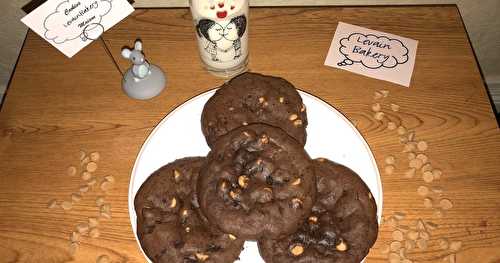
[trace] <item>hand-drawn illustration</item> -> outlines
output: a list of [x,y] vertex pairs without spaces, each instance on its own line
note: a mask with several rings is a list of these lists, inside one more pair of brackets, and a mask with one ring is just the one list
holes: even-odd
[[407,62],[409,58],[408,56],[409,50],[399,39],[391,39],[385,36],[378,36],[371,34],[352,33],[347,37],[341,39],[339,51],[346,58],[338,63],[336,64],[339,66],[349,66],[355,63],[360,63],[365,67],[371,69],[375,69],[383,67],[388,68],[394,68],[399,64],[403,64]]
[[237,59],[241,56],[241,38],[246,31],[247,23],[246,16],[242,15],[233,18],[227,22],[222,24],[210,19],[201,19],[196,26],[199,37],[203,37],[206,41],[204,45],[204,50],[211,55],[212,60],[218,62],[224,62]]
[[44,37],[48,40],[50,40],[57,44],[60,44],[80,38],[82,41],[93,40],[100,36],[104,31],[104,27],[101,23],[103,17],[111,11],[112,5],[111,0],[66,0],[57,5],[56,10],[45,18],[44,23],[45,32]]
[[95,40],[99,38],[104,32],[105,31],[104,26],[98,23],[94,23],[87,25],[83,30],[83,31],[80,37],[81,37],[82,41],[91,40]]

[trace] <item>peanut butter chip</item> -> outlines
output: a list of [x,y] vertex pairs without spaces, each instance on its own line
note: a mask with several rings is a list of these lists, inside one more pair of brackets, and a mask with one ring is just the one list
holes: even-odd
[[392,232],[392,238],[397,241],[402,241],[404,240],[404,236],[402,232],[400,230],[396,230]]
[[293,198],[292,201],[292,207],[296,209],[299,208],[301,208],[303,203],[302,200],[301,200],[298,198]]
[[304,104],[302,104],[301,107],[300,112],[304,112],[306,109]]
[[395,157],[391,155],[387,156],[385,159],[385,163],[388,164],[395,164]]
[[444,250],[449,248],[449,242],[445,239],[442,238],[438,240],[439,247],[442,249],[444,249]]
[[81,234],[84,234],[88,232],[89,228],[88,224],[84,223],[81,223],[76,226],[76,228],[77,232]]
[[452,241],[450,244],[450,249],[454,251],[456,251],[460,250],[460,249],[462,246],[462,242],[460,241]]
[[381,121],[384,117],[385,116],[384,112],[377,112],[374,114],[374,118],[377,120]]
[[106,200],[102,197],[100,196],[96,198],[96,205],[99,207],[103,205],[105,201]]
[[293,122],[294,126],[299,127],[297,126],[302,126],[303,123],[302,120],[298,119]]
[[87,185],[83,185],[81,186],[80,187],[80,193],[85,193],[89,191],[89,187]]
[[61,204],[61,206],[64,210],[68,210],[72,209],[72,203],[67,201],[63,201]]
[[112,183],[108,181],[105,181],[101,182],[100,186],[101,190],[107,192],[105,191],[109,191],[112,187]]
[[259,103],[261,103],[262,104],[265,100],[265,98],[263,97],[259,97],[258,101],[259,99]]
[[100,217],[107,218],[105,219],[110,219],[112,218],[111,213],[110,211],[106,212],[108,211],[101,211],[100,213]]
[[47,205],[48,208],[52,209],[57,207],[58,205],[57,206],[57,201],[54,199],[53,199],[49,201]]
[[230,111],[234,111],[234,107],[229,107],[228,110]]
[[445,209],[443,210],[448,210],[452,208],[453,206],[452,202],[450,201],[452,200],[446,199],[441,199],[439,203],[441,208]]
[[432,171],[432,165],[430,163],[426,163],[426,164],[422,166],[421,171],[424,172],[428,171]]
[[83,172],[82,172],[81,176],[82,180],[88,181],[87,180],[91,179],[92,176],[90,172],[85,171]]
[[317,223],[318,219],[316,216],[310,216],[308,219],[309,222],[312,223]]
[[181,214],[183,217],[187,217],[188,215],[188,210],[184,209],[185,210],[182,210]]
[[98,166],[97,167],[97,163],[93,162],[89,162],[86,167],[87,171],[90,172],[94,172],[96,171]]
[[232,234],[228,234],[228,235],[231,240],[235,240],[238,238],[236,236]]
[[389,175],[393,174],[393,173],[395,169],[396,168],[392,165],[389,165],[385,167],[385,174]]
[[109,182],[112,183],[116,182],[115,181],[115,180],[114,176],[110,175],[106,176],[105,175],[104,179]]
[[389,91],[387,90],[380,90],[379,92],[381,93],[383,97],[388,97],[389,93]]
[[90,228],[89,235],[92,238],[98,238],[100,235],[100,233],[98,229],[96,228],[92,228],[91,230]]
[[99,223],[97,218],[91,217],[92,218],[88,218],[88,223],[89,227],[93,228],[97,227]]
[[393,241],[390,245],[390,250],[394,252],[395,252],[399,251],[402,246],[402,243],[398,241]]
[[192,230],[191,229],[190,227],[186,227],[185,230],[186,233],[188,233]]
[[72,202],[79,202],[82,198],[82,196],[81,195],[77,193],[73,193],[72,195],[71,193],[71,198]]
[[344,241],[344,240],[341,239],[341,241],[336,247],[336,248],[338,251],[342,251],[342,252],[347,250],[347,245]]
[[417,193],[421,196],[427,196],[429,193],[429,188],[425,186],[419,186],[417,189]]
[[248,186],[249,178],[247,176],[243,175],[242,175],[238,177],[238,183],[241,188],[247,188]]
[[208,255],[200,253],[197,253],[195,254],[197,259],[203,262],[204,261],[208,259],[209,257]]
[[418,232],[414,231],[415,230],[410,230],[407,234],[408,239],[413,240],[417,240],[418,236]]
[[170,208],[175,208],[177,204],[177,200],[174,196],[174,199],[173,197],[170,203],[170,207],[169,205]]
[[381,110],[381,106],[380,103],[374,103],[372,106],[372,110],[375,112],[379,112]]
[[301,180],[302,179],[298,178],[296,179],[292,182],[293,187],[294,186],[300,185],[301,181]]
[[74,242],[70,243],[69,249],[69,253],[72,255],[74,255],[78,249],[79,248],[79,244],[77,242]]
[[400,255],[396,253],[390,253],[389,256],[389,262],[392,263],[400,263],[401,261]]
[[405,218],[406,214],[402,212],[396,211],[398,212],[394,212],[393,216],[398,220],[403,220]]
[[100,156],[99,152],[92,152],[90,155],[90,160],[94,162],[96,162],[100,160]]
[[109,263],[111,262],[109,256],[105,255],[102,255],[98,257],[96,261],[96,263]]
[[173,173],[174,177],[174,179],[177,183],[179,181],[181,174],[179,171],[174,169]]
[[426,142],[425,141],[421,141],[419,142],[418,142],[417,146],[418,150],[423,151],[427,150],[428,146]]
[[77,170],[75,166],[70,166],[69,168],[68,166],[67,173],[69,176],[74,176],[76,174]]
[[303,246],[299,244],[294,244],[296,245],[292,245],[290,249],[291,254],[295,256],[299,256],[304,253],[304,248]]
[[81,149],[79,153],[80,155],[80,161],[81,161],[86,157],[86,153],[82,150]]
[[396,104],[392,103],[390,105],[391,110],[394,110],[392,111],[396,112],[400,110],[400,106]]
[[411,142],[415,139],[415,133],[416,132],[412,131],[408,133],[407,135],[407,139],[410,143]]
[[269,143],[269,138],[266,134],[262,134],[260,139],[263,144],[265,144]]
[[442,175],[442,171],[438,169],[434,169],[433,171],[432,169],[432,173],[435,179],[440,179],[441,175]]
[[298,115],[296,114],[292,114],[288,116],[290,117],[288,119],[291,121],[293,121],[297,119],[298,117]]
[[280,97],[279,100],[280,103],[284,103],[284,97]]
[[86,164],[90,162],[90,158],[91,157],[88,156],[84,157],[81,161],[81,165],[82,167]]
[[242,122],[243,127],[244,126],[247,126],[248,124],[248,122]]
[[70,235],[70,241],[73,242],[78,242],[80,238],[81,234],[80,236],[80,233],[76,232],[72,232]]
[[393,122],[388,122],[387,127],[389,130],[395,130],[397,127],[395,123]]
[[423,165],[423,164],[422,160],[416,158],[414,159],[409,162],[409,166],[413,168],[420,169]]
[[400,135],[404,135],[406,132],[406,128],[403,126],[399,126],[397,129],[397,133]]
[[423,180],[427,183],[431,183],[434,179],[434,175],[431,173],[433,172],[427,171],[425,172],[424,172],[422,176]]
[[234,200],[238,200],[239,198],[239,194],[233,191],[230,191],[229,193],[230,197]]

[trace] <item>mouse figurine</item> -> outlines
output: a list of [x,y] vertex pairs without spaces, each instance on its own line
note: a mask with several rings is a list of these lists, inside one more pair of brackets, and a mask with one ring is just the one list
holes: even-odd
[[143,51],[143,45],[140,40],[136,40],[133,49],[123,48],[121,53],[123,57],[131,61],[133,65],[125,73],[122,82],[122,87],[125,93],[131,98],[144,100],[152,98],[160,94],[164,87],[166,82],[166,78],[164,73],[158,66],[150,64],[145,58]]

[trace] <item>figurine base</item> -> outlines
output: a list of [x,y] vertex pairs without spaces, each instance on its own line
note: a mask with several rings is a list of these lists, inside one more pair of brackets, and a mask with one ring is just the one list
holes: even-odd
[[158,66],[154,65],[150,65],[150,74],[145,77],[146,78],[135,80],[131,68],[126,71],[122,80],[122,88],[125,93],[131,98],[141,100],[147,100],[152,98],[160,94],[165,87],[166,81],[166,77],[164,73]]

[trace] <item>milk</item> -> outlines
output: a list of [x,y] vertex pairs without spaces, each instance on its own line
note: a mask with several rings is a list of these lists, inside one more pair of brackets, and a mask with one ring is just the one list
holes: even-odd
[[236,74],[245,71],[248,60],[248,0],[190,0],[190,7],[195,26],[200,56],[205,67],[212,73],[222,76],[228,77]]

